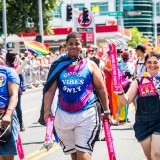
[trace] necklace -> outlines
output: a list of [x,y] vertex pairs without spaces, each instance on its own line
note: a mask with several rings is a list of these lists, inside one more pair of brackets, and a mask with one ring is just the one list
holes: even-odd
[[73,67],[74,66],[78,65],[78,60],[77,60],[73,62],[72,63]]

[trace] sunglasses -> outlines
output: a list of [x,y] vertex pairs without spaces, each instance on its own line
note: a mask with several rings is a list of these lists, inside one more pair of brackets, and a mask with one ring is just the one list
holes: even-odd
[[90,50],[90,52],[93,52],[97,50],[95,50]]

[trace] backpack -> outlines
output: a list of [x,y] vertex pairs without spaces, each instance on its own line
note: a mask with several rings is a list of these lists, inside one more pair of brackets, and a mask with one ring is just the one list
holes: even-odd
[[[137,61],[136,65],[138,66],[139,65],[142,67],[140,68],[140,72],[142,72],[143,69],[145,67],[145,63],[144,62],[141,62],[139,63],[139,59]],[[142,66],[141,66],[142,65]]]

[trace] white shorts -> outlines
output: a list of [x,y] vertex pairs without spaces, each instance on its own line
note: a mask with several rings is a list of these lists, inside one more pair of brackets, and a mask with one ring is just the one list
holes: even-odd
[[60,144],[63,149],[63,151],[65,154],[69,154],[77,152],[76,151],[76,150],[89,153],[91,154],[93,152],[93,148],[96,140],[98,139],[100,130],[99,119],[98,110],[97,112],[97,107],[91,107],[89,109],[79,113],[73,114],[69,114],[66,112],[65,112],[58,108],[56,112],[55,120],[54,121],[54,125],[59,138]]

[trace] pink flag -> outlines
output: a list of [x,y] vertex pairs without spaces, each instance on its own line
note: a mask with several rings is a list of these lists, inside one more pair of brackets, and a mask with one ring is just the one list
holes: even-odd
[[118,70],[117,57],[116,48],[115,44],[108,44],[109,46],[110,56],[112,68],[112,72],[113,84],[113,91],[116,92],[120,92],[121,91],[120,86],[118,75]]
[[54,117],[52,116],[53,117],[49,117],[47,122],[46,131],[45,141],[53,140],[52,139],[53,132],[52,134],[53,129],[53,125]]
[[24,153],[22,144],[19,132],[18,134],[17,147],[18,155],[20,160],[24,160]]
[[101,119],[103,123],[104,132],[107,146],[108,150],[109,157],[110,159],[108,160],[116,160],[116,154],[115,156],[114,146],[112,141],[112,137],[110,129],[110,124],[106,119],[105,121],[104,116],[102,113],[101,118]]

